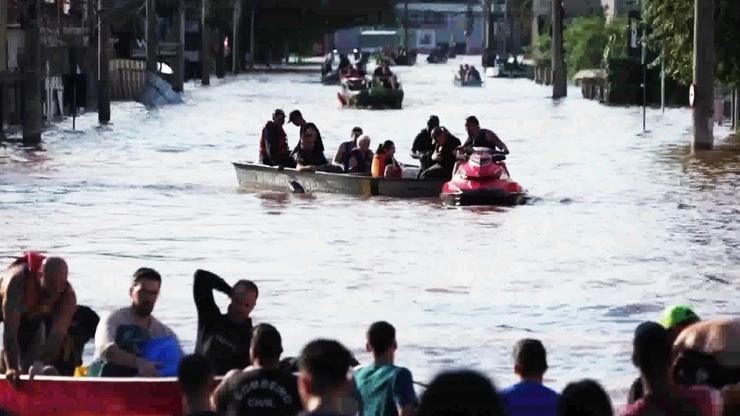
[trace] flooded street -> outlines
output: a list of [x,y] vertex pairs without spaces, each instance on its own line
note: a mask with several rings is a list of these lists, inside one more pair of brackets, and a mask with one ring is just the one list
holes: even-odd
[[[198,267],[212,271],[232,282],[239,278],[255,279],[261,290],[253,321],[273,323],[282,332],[287,355],[295,355],[312,337],[336,337],[366,361],[364,331],[371,322],[384,318],[398,327],[398,363],[409,367],[419,381],[428,381],[440,368],[473,366],[489,373],[501,387],[514,381],[511,347],[519,337],[540,337],[548,349],[550,369],[546,376],[557,389],[576,378],[591,377],[600,380],[615,397],[622,397],[636,373],[630,362],[632,330],[641,320],[658,319],[663,305],[687,301],[703,317],[739,313],[737,291],[740,275],[740,146],[721,142],[717,145],[734,149],[695,157],[689,155],[690,109],[649,110],[644,136],[640,108],[613,108],[582,99],[578,88],[570,88],[568,99],[555,103],[547,97],[552,91],[527,80],[488,79],[483,89],[453,87],[452,72],[460,63],[480,63],[480,57],[466,57],[438,66],[423,63],[396,69],[405,88],[404,110],[375,111],[340,109],[336,96],[338,88],[320,85],[317,74],[244,75],[213,82],[209,89],[187,84],[184,104],[150,111],[132,102],[112,105],[112,125],[98,128],[96,113],[78,119],[76,132],[68,120],[44,134],[46,152],[28,152],[15,148],[0,149],[0,253],[4,264],[21,251],[35,249],[67,257],[78,300],[102,313],[127,304],[130,274],[141,265],[158,269],[165,279],[155,315],[174,329],[189,352],[197,334],[191,276]],[[329,154],[348,138],[352,126],[359,125],[373,138],[373,150],[382,139],[394,139],[400,160],[408,162],[412,140],[433,113],[458,137],[464,137],[464,117],[474,114],[505,141],[512,153],[507,162],[511,175],[535,197],[530,205],[504,209],[443,207],[437,200],[362,199],[339,195],[302,195],[238,192],[231,160],[256,160],[260,130],[275,108],[301,109],[306,119],[318,124]],[[286,124],[290,145],[297,143],[298,128]]]

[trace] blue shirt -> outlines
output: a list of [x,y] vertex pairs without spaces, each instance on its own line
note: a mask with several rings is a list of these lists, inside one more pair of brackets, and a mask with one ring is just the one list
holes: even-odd
[[360,416],[393,416],[398,414],[398,407],[409,405],[416,405],[417,400],[413,385],[412,374],[408,369],[391,365],[369,365],[355,370],[353,377],[360,409]]
[[525,381],[521,382],[501,391],[500,394],[503,399],[505,407],[509,416],[556,416],[559,394],[540,383]]

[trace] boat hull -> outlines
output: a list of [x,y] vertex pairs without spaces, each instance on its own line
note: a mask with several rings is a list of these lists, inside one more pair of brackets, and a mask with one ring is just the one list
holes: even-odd
[[63,416],[110,416],[127,415],[148,416],[183,415],[179,386],[175,377],[150,379],[129,378],[48,377],[41,376],[29,382],[25,376],[16,390],[4,378],[0,378],[0,408],[16,416],[58,415]]
[[373,87],[359,91],[351,91],[345,88],[339,93],[343,104],[348,107],[361,108],[381,109],[385,108],[396,109],[401,109],[404,97],[404,93],[402,89],[390,89],[379,87]]
[[477,80],[463,81],[459,78],[455,78],[453,82],[455,86],[464,87],[482,87],[483,83],[482,80]]
[[337,193],[364,197],[381,196],[400,198],[433,198],[438,196],[445,181],[439,180],[396,179],[374,178],[360,175],[319,172],[300,172],[290,168],[281,169],[250,162],[234,162],[239,188],[245,190],[268,190],[286,192],[291,189],[291,182],[297,181],[306,192]]

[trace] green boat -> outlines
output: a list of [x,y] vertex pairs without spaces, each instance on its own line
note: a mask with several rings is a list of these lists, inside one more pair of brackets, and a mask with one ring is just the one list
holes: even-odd
[[403,90],[399,84],[396,89],[386,88],[381,85],[375,85],[367,78],[345,78],[340,81],[341,91],[336,95],[344,107],[379,109],[401,109],[404,96]]

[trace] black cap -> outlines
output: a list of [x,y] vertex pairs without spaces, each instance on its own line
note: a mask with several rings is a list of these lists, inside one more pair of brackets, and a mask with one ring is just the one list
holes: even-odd
[[273,114],[273,116],[277,116],[279,115],[284,117],[285,115],[284,111],[281,109],[276,109]]
[[440,125],[440,121],[437,115],[431,115],[428,120],[427,125],[430,129],[436,127],[437,127]]
[[302,115],[300,111],[298,110],[294,110],[290,112],[289,117],[289,122],[294,122],[294,121],[296,117],[302,117]]

